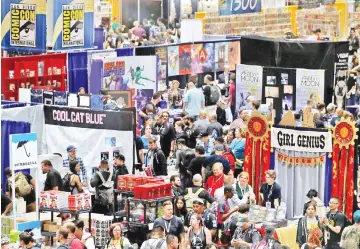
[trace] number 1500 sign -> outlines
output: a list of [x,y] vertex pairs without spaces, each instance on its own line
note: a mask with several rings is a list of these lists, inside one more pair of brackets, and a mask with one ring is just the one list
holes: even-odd
[[220,15],[224,15],[241,14],[248,13],[261,12],[261,0],[223,0],[223,7],[227,6],[225,10],[225,8],[220,9]]

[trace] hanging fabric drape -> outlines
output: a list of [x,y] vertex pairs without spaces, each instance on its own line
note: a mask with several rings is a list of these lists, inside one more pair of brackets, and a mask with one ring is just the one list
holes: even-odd
[[[1,123],[1,171],[4,172],[5,168],[10,167],[10,162],[9,153],[10,155],[9,146],[9,135],[12,134],[30,133],[30,123],[26,122],[21,122],[2,120]],[[1,178],[1,182],[4,184],[6,179],[6,178],[5,174],[2,174]],[[5,187],[3,184],[2,189],[4,192],[5,188]]]
[[314,152],[303,152],[275,149],[275,162],[274,169],[277,174],[276,182],[281,186],[282,201],[286,203],[287,207],[287,217],[301,216],[303,213],[303,209],[304,203],[308,201],[306,194],[310,189],[314,189],[318,191],[318,196],[322,201],[324,197],[325,175],[326,153]]
[[88,92],[88,87],[87,62],[88,64],[87,57],[87,51],[83,51],[85,52],[72,52],[68,53],[68,91],[71,93],[77,93],[80,87],[86,88],[85,89],[85,91]]
[[357,133],[358,129],[355,126],[355,122],[350,120],[351,119],[345,120],[343,117],[336,125],[333,129],[333,139],[332,173],[332,182],[331,195],[339,198],[340,205],[339,208],[350,220],[352,217],[353,210],[354,188],[354,182],[355,154],[355,139],[357,139]]
[[259,200],[259,191],[261,184],[265,181],[265,177],[264,172],[270,169],[270,136],[269,125],[266,117],[257,112],[253,112],[252,115],[247,124],[246,139],[245,154],[244,167],[244,171],[248,172],[250,177],[249,184],[253,187],[257,202]]

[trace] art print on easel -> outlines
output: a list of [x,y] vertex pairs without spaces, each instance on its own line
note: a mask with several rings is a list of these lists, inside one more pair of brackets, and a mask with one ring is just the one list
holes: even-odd
[[62,15],[63,19],[62,36],[62,47],[84,46],[84,21],[85,9],[84,4],[72,4],[68,5],[62,5]]
[[13,46],[32,47],[36,47],[36,5],[32,4],[10,4],[11,23],[10,32],[10,45]]

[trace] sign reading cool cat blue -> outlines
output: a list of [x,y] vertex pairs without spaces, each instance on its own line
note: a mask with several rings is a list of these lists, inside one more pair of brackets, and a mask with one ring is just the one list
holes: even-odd
[[261,12],[261,0],[219,0],[219,15],[230,15],[239,14],[252,13]]

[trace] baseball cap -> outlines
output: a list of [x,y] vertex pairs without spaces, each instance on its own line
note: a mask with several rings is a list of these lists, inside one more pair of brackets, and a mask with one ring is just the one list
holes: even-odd
[[76,147],[72,145],[69,145],[67,148],[67,152],[69,152],[77,149],[76,148]]
[[225,185],[224,188],[224,193],[229,192],[233,192],[234,190],[233,186],[231,185]]
[[236,226],[239,227],[243,226],[245,224],[243,223],[249,222],[249,220],[248,215],[244,214],[240,214],[238,218]]
[[207,132],[203,132],[205,133],[201,133],[196,137],[199,138],[200,138],[209,136]]
[[200,198],[196,198],[198,199],[193,200],[193,204],[200,204],[204,205],[204,201]]
[[224,146],[221,144],[217,144],[219,145],[215,145],[214,150],[217,151],[224,151]]
[[157,228],[161,228],[164,232],[165,231],[165,227],[164,226],[160,224],[155,224],[157,225],[154,225],[153,229]]

